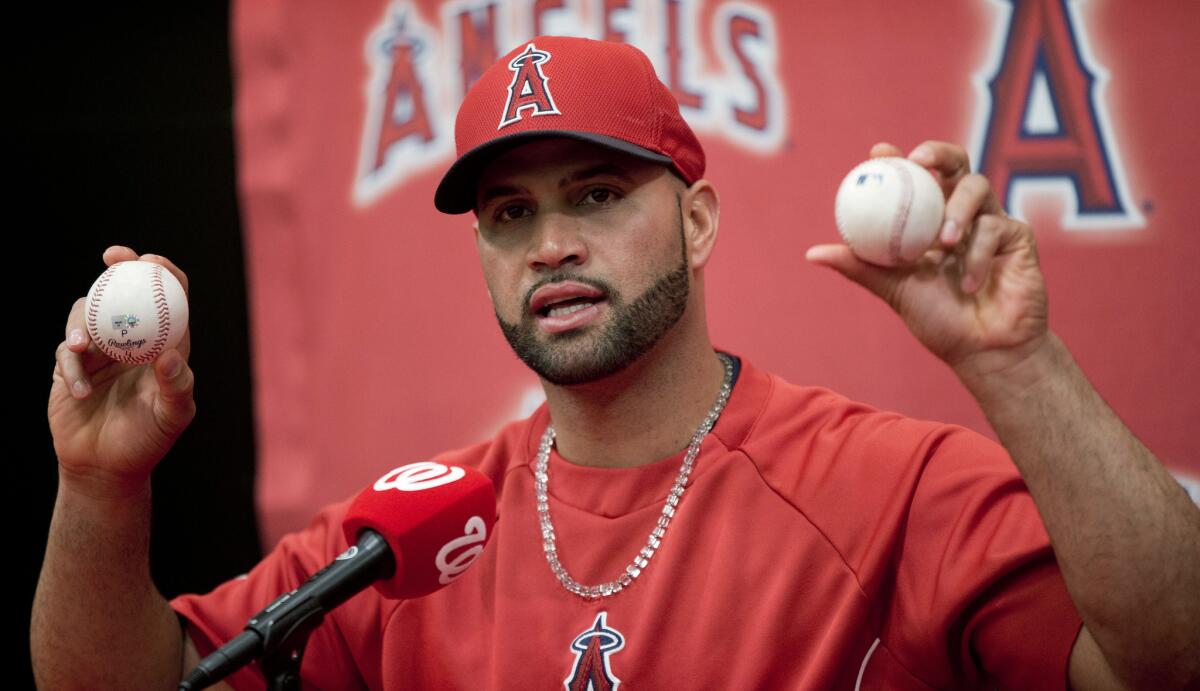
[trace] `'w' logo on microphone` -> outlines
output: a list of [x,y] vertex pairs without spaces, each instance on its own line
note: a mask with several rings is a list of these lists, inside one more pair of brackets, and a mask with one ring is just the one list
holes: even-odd
[[600,612],[590,628],[579,634],[570,645],[576,657],[572,673],[564,682],[564,686],[567,691],[616,691],[621,681],[613,675],[609,663],[609,656],[624,647],[624,639],[621,633],[606,625],[607,612]]

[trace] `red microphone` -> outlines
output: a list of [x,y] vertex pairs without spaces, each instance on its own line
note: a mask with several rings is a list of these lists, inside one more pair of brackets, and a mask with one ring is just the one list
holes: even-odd
[[454,581],[478,558],[491,534],[495,519],[495,490],[491,481],[475,469],[425,460],[395,468],[360,493],[350,505],[342,527],[350,548],[309,578],[302,586],[281,596],[250,620],[243,632],[200,662],[180,683],[179,689],[202,689],[222,679],[258,657],[270,684],[273,675],[281,688],[297,685],[300,659],[307,636],[323,621],[324,614],[372,584],[387,598],[410,598],[424,596]]
[[355,543],[364,529],[373,530],[386,540],[396,560],[395,576],[375,582],[376,589],[387,598],[405,599],[426,595],[452,582],[470,566],[483,550],[495,520],[495,490],[491,481],[475,469],[423,460],[393,469],[359,494],[349,508],[343,524],[343,531],[348,543]]

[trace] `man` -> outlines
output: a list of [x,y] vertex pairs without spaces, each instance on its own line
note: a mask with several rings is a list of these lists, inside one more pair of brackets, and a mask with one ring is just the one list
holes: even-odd
[[[717,191],[703,177],[704,153],[644,55],[629,46],[542,36],[513,50],[479,79],[460,108],[456,134],[460,156],[437,190],[436,205],[448,213],[476,212],[475,237],[491,299],[505,337],[543,382],[548,404],[487,442],[437,459],[477,467],[495,481],[501,518],[485,554],[459,581],[431,596],[399,603],[364,592],[331,615],[310,641],[303,671],[315,688],[352,688],[767,688],[1189,688],[1199,679],[1200,514],[1157,461],[1102,403],[1047,325],[1046,295],[1029,226],[1006,217],[984,178],[971,174],[961,148],[927,141],[908,156],[939,174],[948,199],[941,245],[914,268],[888,270],[861,263],[843,246],[814,247],[808,260],[835,269],[888,301],[922,343],[951,366],[979,401],[1009,452],[965,430],[883,414],[825,391],[791,385],[713,347],[706,328],[704,270],[716,243],[719,214]],[[49,411],[60,468],[60,490],[33,618],[34,663],[41,684],[168,687],[275,595],[295,586],[346,547],[339,527],[345,503],[325,509],[306,531],[287,537],[247,578],[232,580],[211,594],[164,601],[148,578],[149,474],[193,415],[187,341],[149,367],[125,368],[105,360],[88,342],[77,303],[59,351]],[[260,688],[263,677],[248,669],[229,681]],[[129,248],[109,248],[106,263],[137,257]],[[900,155],[891,145],[877,145],[871,155]]]

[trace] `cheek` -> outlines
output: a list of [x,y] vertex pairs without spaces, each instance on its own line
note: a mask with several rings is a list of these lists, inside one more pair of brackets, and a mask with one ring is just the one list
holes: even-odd
[[495,256],[485,251],[481,251],[480,256],[482,272],[488,296],[496,312],[507,321],[515,321],[519,316],[521,308],[520,273],[505,269],[505,265]]
[[627,268],[643,275],[649,274],[656,275],[660,274],[666,269],[673,269],[679,264],[683,253],[678,225],[674,217],[657,219],[655,223],[647,223],[629,238],[622,252],[623,256],[627,258]]

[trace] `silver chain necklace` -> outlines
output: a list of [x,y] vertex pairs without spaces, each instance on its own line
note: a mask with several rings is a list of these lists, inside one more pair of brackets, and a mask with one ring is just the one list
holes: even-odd
[[724,368],[724,377],[716,402],[692,437],[677,477],[669,493],[656,524],[645,545],[616,580],[591,586],[582,585],[569,574],[559,560],[555,534],[548,507],[548,461],[555,437],[553,425],[548,426],[540,441],[535,470],[535,489],[537,509],[546,558],[552,571],[564,588],[580,597],[591,600],[612,596],[630,586],[642,572],[658,549],[685,490],[703,439],[711,430],[727,403],[732,387],[733,362],[731,357],[718,353]]

